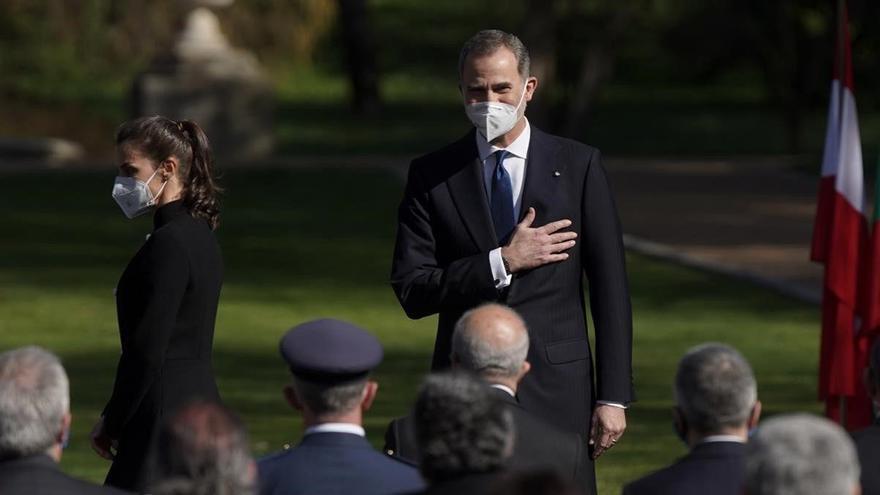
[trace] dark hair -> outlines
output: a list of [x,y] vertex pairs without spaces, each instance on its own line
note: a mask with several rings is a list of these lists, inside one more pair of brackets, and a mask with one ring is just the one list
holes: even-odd
[[488,472],[501,468],[511,454],[514,440],[513,421],[511,414],[502,403],[494,399],[487,385],[474,376],[462,371],[452,371],[429,375],[422,386],[415,404],[414,413],[421,472],[427,480],[434,482],[471,473]]
[[516,56],[518,73],[524,81],[530,76],[530,58],[528,50],[522,42],[516,35],[495,29],[480,31],[466,41],[461,50],[458,63],[459,77],[461,77],[466,60],[470,56],[487,56],[492,54],[502,47],[509,49]]
[[248,436],[244,424],[235,414],[221,405],[197,400],[184,407],[163,423],[157,435],[151,461],[150,493],[165,495],[239,495],[256,493],[256,482],[251,473],[252,458],[250,452]]
[[218,227],[220,207],[218,196],[222,189],[215,183],[213,158],[208,139],[204,132],[195,122],[187,120],[176,121],[162,116],[151,116],[138,118],[124,123],[119,127],[116,136],[116,146],[132,145],[153,161],[160,162],[170,157],[176,157],[181,165],[179,175],[183,182],[183,202],[192,216],[206,220],[213,230]]

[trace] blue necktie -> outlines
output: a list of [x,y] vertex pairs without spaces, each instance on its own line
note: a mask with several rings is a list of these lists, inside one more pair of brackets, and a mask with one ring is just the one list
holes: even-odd
[[496,236],[500,245],[506,245],[509,236],[515,227],[513,196],[511,180],[510,176],[503,166],[503,162],[507,152],[504,150],[499,150],[494,153],[496,160],[496,165],[492,176],[490,208]]

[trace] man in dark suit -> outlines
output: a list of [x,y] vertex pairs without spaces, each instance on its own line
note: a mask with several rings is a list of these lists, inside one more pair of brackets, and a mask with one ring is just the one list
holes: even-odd
[[[552,469],[565,479],[578,481],[582,487],[593,486],[592,472],[584,474],[582,467],[586,444],[578,435],[560,430],[523,409],[516,398],[518,384],[531,368],[526,358],[529,344],[528,331],[524,322],[515,311],[502,305],[490,303],[466,312],[456,325],[452,341],[452,367],[478,374],[491,386],[490,394],[511,412],[515,428],[514,450],[506,466],[513,470],[525,470]],[[385,452],[413,463],[418,463],[418,447],[415,437],[415,419],[411,415],[391,421],[385,436]]]
[[420,389],[414,408],[415,432],[421,473],[429,483],[428,489],[420,493],[427,495],[484,495],[492,492],[493,488],[503,481],[504,467],[512,450],[515,435],[512,415],[510,410],[490,395],[490,390],[486,383],[464,371],[448,371],[429,375]]
[[704,344],[689,350],[679,363],[674,386],[676,405],[673,410],[674,426],[677,434],[689,448],[690,452],[670,466],[626,485],[623,490],[623,495],[701,495],[706,494],[741,495],[745,472],[745,445],[750,429],[756,426],[760,415],[761,405],[757,398],[757,386],[752,370],[743,356],[733,348],[720,344]]
[[362,423],[362,415],[372,404],[378,388],[377,383],[369,379],[369,373],[380,363],[383,353],[381,345],[371,334],[351,324],[336,320],[316,320],[299,325],[286,333],[280,343],[281,353],[293,376],[292,383],[284,388],[285,399],[302,414],[305,431],[300,444],[286,451],[266,457],[259,462],[260,493],[264,495],[339,494],[385,495],[418,491],[425,486],[415,467],[375,451],[366,439]]
[[[862,495],[880,495],[880,416],[877,416],[873,425],[854,434],[853,438],[856,446],[861,467],[861,479]],[[869,366],[865,374],[865,384],[874,405],[875,415],[880,409],[880,338],[875,338],[871,351],[869,361]]]
[[0,492],[4,495],[66,495],[70,494],[95,495],[124,494],[122,491],[85,482],[66,475],[58,467],[69,433],[72,419],[69,407],[69,382],[63,367],[57,357],[41,348],[25,347],[0,354]]
[[[631,368],[631,314],[620,225],[612,193],[597,150],[577,142],[549,135],[531,126],[523,114],[536,89],[537,79],[529,76],[529,52],[514,35],[494,30],[479,32],[463,46],[459,63],[460,86],[467,116],[476,127],[454,143],[412,161],[398,217],[398,229],[390,282],[408,317],[417,318],[440,313],[431,369],[448,368],[453,326],[465,311],[486,302],[500,302],[516,309],[528,325],[531,340],[528,359],[533,368],[517,389],[520,403],[526,409],[560,428],[580,433],[592,443],[594,459],[617,442],[626,427],[624,407],[633,399]],[[595,379],[587,328],[583,277],[587,275],[596,340]]]

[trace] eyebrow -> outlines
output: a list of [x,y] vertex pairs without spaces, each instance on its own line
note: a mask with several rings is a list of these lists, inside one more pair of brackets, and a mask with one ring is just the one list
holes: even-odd
[[[492,84],[490,88],[494,91],[505,89],[509,89],[513,87],[513,84],[509,82],[499,82],[501,83]],[[485,84],[471,84],[467,85],[467,91],[475,91],[484,90],[491,85]]]

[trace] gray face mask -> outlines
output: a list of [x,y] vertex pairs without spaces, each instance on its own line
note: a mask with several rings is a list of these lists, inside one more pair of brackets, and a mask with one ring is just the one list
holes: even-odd
[[132,177],[116,177],[112,192],[112,196],[128,219],[132,219],[145,213],[155,206],[157,199],[161,194],[167,184],[167,181],[163,183],[158,193],[154,196],[149,189],[148,185],[158,172],[158,168],[145,183]]

